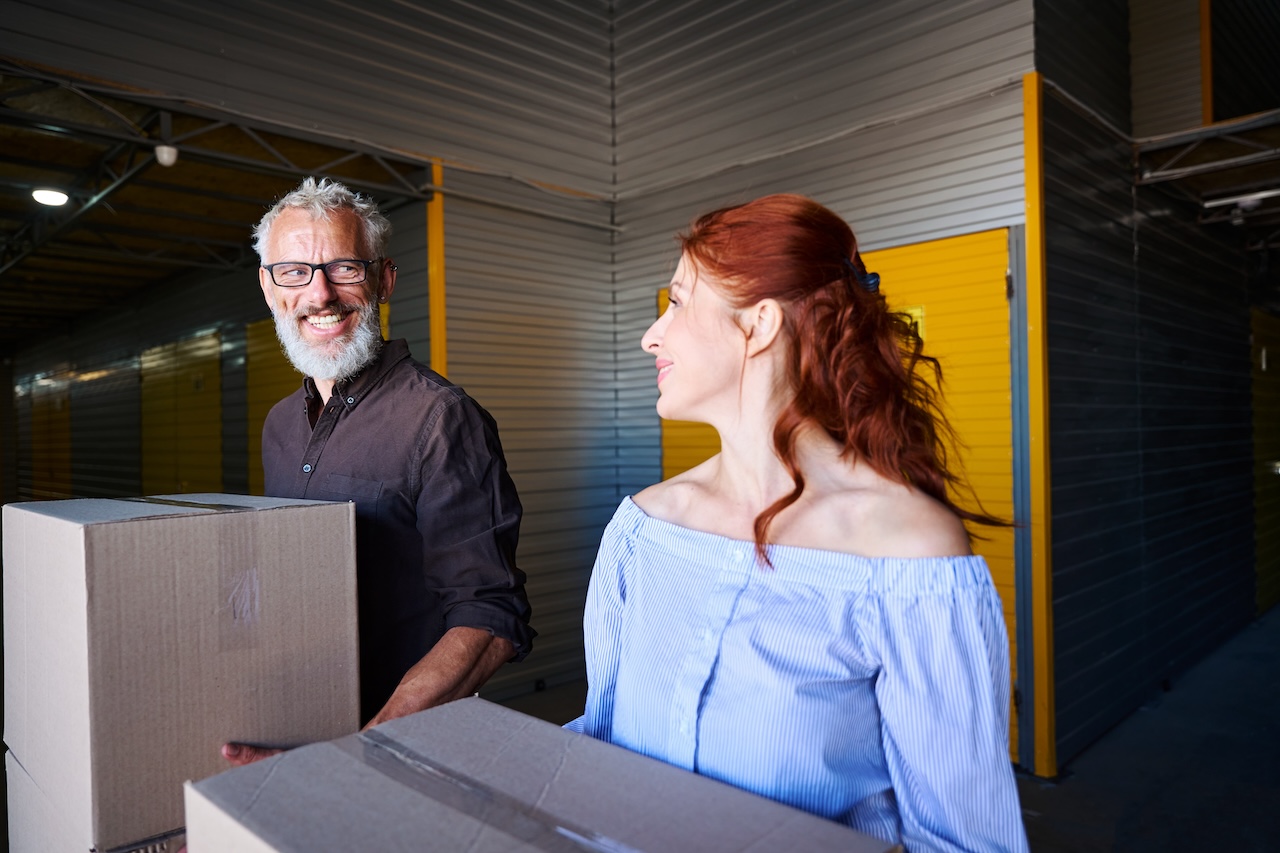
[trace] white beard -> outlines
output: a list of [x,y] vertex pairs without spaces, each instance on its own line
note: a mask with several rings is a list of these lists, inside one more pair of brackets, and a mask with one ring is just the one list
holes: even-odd
[[[366,303],[335,306],[341,312],[355,311],[358,315],[356,327],[348,339],[319,344],[308,342],[302,335],[298,322],[307,312],[292,316],[282,312],[273,312],[277,336],[288,359],[299,372],[314,379],[340,381],[353,377],[375,360],[382,346],[380,319],[375,303]],[[325,352],[330,348],[336,348],[336,352]]]

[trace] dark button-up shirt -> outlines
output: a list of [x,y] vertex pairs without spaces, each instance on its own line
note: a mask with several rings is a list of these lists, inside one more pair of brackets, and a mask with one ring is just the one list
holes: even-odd
[[312,380],[273,408],[264,423],[262,452],[266,495],[356,502],[362,714],[366,720],[381,709],[407,671],[453,626],[482,628],[515,644],[518,660],[528,653],[535,632],[528,626],[530,608],[515,557],[522,508],[508,472],[494,419],[460,388],[411,358],[405,340],[386,343],[378,359],[353,380],[337,384],[329,401],[321,400]]

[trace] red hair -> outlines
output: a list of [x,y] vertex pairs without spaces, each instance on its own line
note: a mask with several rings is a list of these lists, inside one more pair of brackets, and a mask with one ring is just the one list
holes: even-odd
[[806,485],[795,459],[795,439],[803,424],[816,423],[844,448],[845,455],[854,454],[888,480],[910,486],[936,499],[964,520],[993,525],[1007,524],[993,516],[960,508],[949,496],[948,486],[973,494],[948,464],[948,449],[956,439],[941,410],[941,369],[937,360],[923,353],[923,342],[910,315],[891,312],[863,266],[852,229],[841,217],[814,201],[799,195],[777,194],[709,213],[695,220],[688,233],[677,237],[693,265],[719,279],[720,289],[733,307],[744,308],[771,297],[783,306],[787,378],[794,395],[774,425],[774,448],[796,484],[791,492],[764,510],[753,522],[757,552],[767,564],[766,532],[777,515],[799,499]]

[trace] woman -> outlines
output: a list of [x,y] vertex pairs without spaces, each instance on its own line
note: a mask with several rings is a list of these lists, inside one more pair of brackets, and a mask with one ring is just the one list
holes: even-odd
[[847,223],[803,196],[777,195],[703,215],[681,239],[683,254],[670,286],[670,306],[641,341],[656,361],[660,416],[710,423],[721,435],[721,453],[699,466],[623,501],[604,535],[590,584],[585,619],[589,691],[585,714],[568,727],[818,814],[913,850],[1026,850],[1026,842],[1008,754],[1009,664],[1001,606],[983,559],[972,556],[963,520],[1000,523],[952,504],[944,449],[948,432],[921,366],[933,367],[907,317],[888,312],[875,275],[866,273]]

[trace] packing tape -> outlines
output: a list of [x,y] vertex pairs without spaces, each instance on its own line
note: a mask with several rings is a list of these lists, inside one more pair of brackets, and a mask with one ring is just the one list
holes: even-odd
[[116,499],[121,501],[136,502],[190,508],[204,509],[222,512],[236,512],[249,511],[254,508],[228,504],[207,503],[154,497],[126,497]]
[[443,804],[548,853],[642,853],[637,849],[586,828],[573,826],[546,812],[436,762],[373,729],[354,737],[331,742],[366,765],[421,795]]

